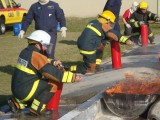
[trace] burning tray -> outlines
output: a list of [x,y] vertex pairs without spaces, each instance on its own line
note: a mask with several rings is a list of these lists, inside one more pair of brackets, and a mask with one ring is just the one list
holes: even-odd
[[118,116],[125,118],[135,118],[142,114],[147,108],[157,97],[158,90],[159,92],[160,90],[160,80],[159,78],[157,79],[147,81],[137,80],[133,79],[121,81],[121,82],[113,86],[111,86],[104,92],[103,97],[106,105],[111,112]]
[[146,109],[150,103],[151,103],[155,100],[156,96],[157,95],[146,95],[134,94],[130,94],[116,93],[111,95],[104,93],[103,95],[105,103],[109,110],[116,115],[120,117],[126,118],[130,118],[131,119],[139,117],[139,115],[143,113]]

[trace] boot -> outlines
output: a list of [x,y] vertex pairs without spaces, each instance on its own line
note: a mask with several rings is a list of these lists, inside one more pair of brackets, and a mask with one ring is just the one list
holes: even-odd
[[96,65],[95,73],[96,72],[100,72],[104,71],[105,67],[104,69],[104,66],[100,65]]
[[88,64],[91,66],[88,68],[87,69],[87,73],[90,74],[90,73],[93,74],[95,73],[96,63],[92,63]]
[[14,97],[12,97],[8,99],[8,104],[11,109],[12,112],[17,113],[21,111],[21,110],[25,108],[26,104],[23,104],[21,101]]
[[150,41],[150,44],[155,45],[156,44],[154,40]]

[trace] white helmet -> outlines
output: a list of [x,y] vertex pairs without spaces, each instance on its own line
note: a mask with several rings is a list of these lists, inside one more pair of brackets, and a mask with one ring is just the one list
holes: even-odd
[[50,45],[50,41],[51,37],[48,33],[42,30],[37,30],[33,32],[29,35],[31,36],[26,37],[27,39],[35,41],[39,43],[43,46],[46,45]]
[[131,7],[133,11],[136,11],[138,4],[139,6],[138,1],[137,3],[136,1],[132,3],[132,7]]

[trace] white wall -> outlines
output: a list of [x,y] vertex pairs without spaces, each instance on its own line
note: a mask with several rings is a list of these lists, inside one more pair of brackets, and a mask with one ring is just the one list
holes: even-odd
[[[100,13],[101,13],[107,0],[53,0],[58,3],[64,11],[66,17],[94,17]],[[120,15],[122,15],[126,9],[130,8],[131,5],[135,0],[122,0],[122,5]],[[149,5],[149,10],[157,14],[157,2],[158,0],[143,0],[146,1]],[[16,1],[20,3],[21,3],[22,7],[24,7],[28,9],[32,3],[39,1],[37,0],[14,0]],[[160,7],[158,9],[160,16]],[[138,2],[143,1],[141,0],[136,0]],[[160,1],[159,1],[158,6],[160,6]]]

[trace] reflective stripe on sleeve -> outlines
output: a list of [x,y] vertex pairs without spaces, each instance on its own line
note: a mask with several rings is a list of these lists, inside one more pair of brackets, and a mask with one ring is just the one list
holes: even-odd
[[76,71],[77,67],[75,64],[74,66],[72,66],[70,67],[70,71]]
[[66,83],[64,82],[71,83],[72,81],[73,73],[71,72],[65,71],[63,76],[62,81],[62,82]]
[[123,36],[120,38],[120,42],[124,43],[129,39],[127,37]]

